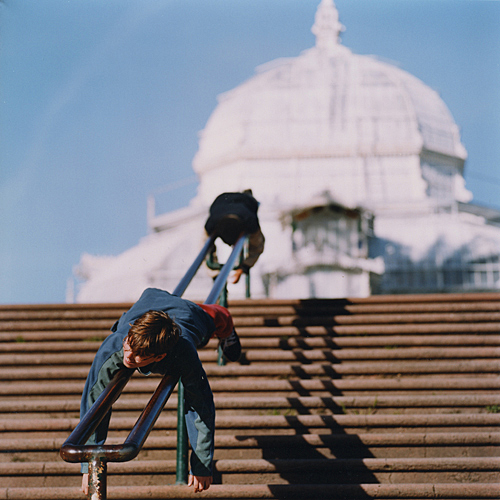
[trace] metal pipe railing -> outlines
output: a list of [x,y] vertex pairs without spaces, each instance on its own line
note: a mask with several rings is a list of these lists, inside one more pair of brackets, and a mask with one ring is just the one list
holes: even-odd
[[154,424],[177,384],[178,377],[170,375],[164,376],[147,405],[136,422],[129,435],[122,445],[83,445],[109,411],[135,370],[125,368],[118,371],[116,375],[96,401],[92,407],[61,447],[60,454],[65,461],[74,463],[103,461],[122,462],[129,461],[137,456]]
[[99,446],[83,446],[83,445],[108,413],[114,403],[119,397],[125,386],[130,379],[134,371],[133,369],[124,368],[119,370],[95,402],[92,407],[82,419],[60,449],[60,455],[65,461],[72,462],[85,462],[91,460],[93,452],[101,451]]
[[182,296],[190,282],[191,282],[199,268],[203,262],[207,255],[216,238],[216,235],[211,235],[207,240],[198,255],[173,292],[173,295],[180,297]]
[[[65,461],[75,463],[89,462],[89,500],[107,500],[107,462],[123,462],[131,460],[137,456],[155,423],[178,382],[179,376],[165,375],[125,441],[122,445],[85,445],[88,439],[107,415],[127,384],[135,370],[124,368],[119,370],[62,446],[59,454]],[[230,256],[217,278],[205,304],[214,304],[222,291],[235,261],[243,247],[245,236],[241,235]],[[178,449],[177,453],[178,467],[187,479],[187,433],[185,428],[183,388],[179,383],[178,406],[178,420],[183,423],[184,430],[178,429]],[[181,296],[195,275],[215,240],[213,235],[207,239],[204,246],[174,291],[174,295]]]

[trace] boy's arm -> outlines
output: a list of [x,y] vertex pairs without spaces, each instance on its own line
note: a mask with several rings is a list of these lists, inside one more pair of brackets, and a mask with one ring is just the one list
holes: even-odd
[[[122,363],[123,355],[118,352],[110,356],[101,366],[97,356],[87,378],[82,395],[80,409],[80,420],[86,414],[119,369],[123,367]],[[89,438],[86,444],[91,445],[99,444],[104,444],[107,436],[110,418],[111,418],[111,409],[101,422],[95,431]],[[82,473],[88,473],[88,463],[81,463],[81,469]]]
[[262,253],[263,253],[265,244],[265,238],[261,230],[259,230],[249,235],[249,242],[248,255],[241,264],[240,267],[243,271],[243,272],[247,274],[250,268],[255,264]]

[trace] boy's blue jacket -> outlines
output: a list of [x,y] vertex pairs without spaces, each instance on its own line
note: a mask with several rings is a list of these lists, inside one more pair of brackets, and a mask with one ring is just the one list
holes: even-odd
[[[197,476],[211,476],[214,447],[215,411],[212,392],[197,352],[197,346],[216,331],[212,318],[194,303],[175,296],[163,290],[148,288],[143,293],[138,301],[120,319],[112,328],[113,333],[104,340],[95,357],[86,381],[81,401],[80,416],[82,418],[108,384],[116,372],[123,367],[123,341],[127,336],[131,324],[142,315],[151,310],[160,310],[168,313],[180,328],[181,332],[178,343],[167,356],[160,361],[138,369],[144,376],[153,373],[164,374],[168,373],[179,374],[185,389],[186,412],[186,420],[188,435],[192,448],[190,473]],[[103,444],[106,439],[111,413],[101,423],[94,434],[89,439],[87,444]],[[88,464],[82,463],[82,473],[88,472]]]

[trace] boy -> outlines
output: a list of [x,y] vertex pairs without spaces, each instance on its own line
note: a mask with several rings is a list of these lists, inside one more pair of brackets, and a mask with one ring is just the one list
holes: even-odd
[[[265,238],[261,230],[257,213],[259,202],[253,197],[251,189],[240,192],[229,192],[219,195],[210,206],[208,218],[205,225],[205,230],[208,236],[214,233],[230,246],[234,245],[243,231],[249,235],[249,242],[248,255],[240,265],[236,268],[233,279],[233,283],[237,283],[243,273],[248,274],[249,270],[257,261],[264,249]],[[211,249],[211,259],[214,264],[218,262],[215,245]]]
[[[83,417],[120,368],[137,369],[142,375],[174,373],[180,375],[185,391],[187,430],[192,449],[188,486],[193,486],[195,492],[207,490],[212,482],[212,464],[214,445],[215,411],[212,392],[197,352],[197,346],[204,345],[213,334],[219,338],[225,356],[231,361],[237,361],[241,353],[241,345],[234,329],[232,319],[227,309],[217,305],[198,305],[162,290],[150,288],[144,291],[140,298],[112,327],[112,333],[103,342],[96,355],[85,384],[81,402],[80,416]],[[106,439],[111,411],[103,420],[86,444],[103,444]],[[88,495],[88,464],[82,463],[82,491]]]

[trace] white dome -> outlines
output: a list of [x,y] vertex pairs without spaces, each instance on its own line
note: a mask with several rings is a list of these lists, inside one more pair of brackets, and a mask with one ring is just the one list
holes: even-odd
[[293,58],[275,60],[258,68],[255,76],[236,88],[219,96],[219,103],[201,134],[199,150],[193,162],[194,169],[200,175],[212,169],[240,160],[275,158],[352,157],[386,155],[417,154],[425,150],[464,160],[467,153],[460,141],[459,130],[448,109],[438,94],[415,77],[393,65],[381,61],[371,56],[356,55],[339,43],[338,35],[342,28],[338,21],[338,14],[332,0],[323,0],[318,10],[313,30],[317,38],[316,46]]

